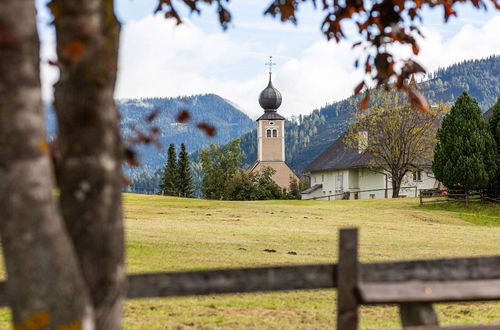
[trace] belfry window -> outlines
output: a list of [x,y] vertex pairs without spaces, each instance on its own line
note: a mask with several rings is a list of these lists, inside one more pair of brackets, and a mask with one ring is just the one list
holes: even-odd
[[277,137],[277,130],[275,129],[273,129],[273,137]]
[[269,137],[271,137],[271,131],[269,128],[266,132],[266,136]]

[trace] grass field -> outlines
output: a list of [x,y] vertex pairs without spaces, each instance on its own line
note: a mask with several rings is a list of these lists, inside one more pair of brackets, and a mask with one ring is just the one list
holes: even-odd
[[[441,204],[419,206],[416,199],[345,201],[294,201],[226,202],[182,199],[126,194],[125,201],[127,252],[127,271],[133,273],[187,270],[215,268],[336,262],[338,228],[355,226],[360,228],[360,259],[364,262],[428,258],[500,255],[500,206],[475,204],[467,208],[461,205]],[[323,329],[333,327],[335,320],[335,290],[319,290],[256,294],[240,294],[219,296],[128,301],[126,305],[124,325],[126,329],[189,329],[193,328],[284,329]],[[483,323],[500,322],[500,303],[446,304],[436,306],[442,324]],[[361,327],[365,329],[395,328],[400,325],[396,306],[361,308]],[[8,326],[9,314],[5,308],[0,314],[0,329]],[[275,249],[277,253],[266,253],[263,249]],[[296,255],[287,254],[294,250]]]

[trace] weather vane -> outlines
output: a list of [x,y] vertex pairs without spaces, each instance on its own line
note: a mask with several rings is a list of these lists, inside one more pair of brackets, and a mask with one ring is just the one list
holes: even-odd
[[272,75],[272,66],[274,66],[277,64],[272,61],[272,56],[269,56],[269,63],[266,64],[266,66],[269,66],[269,75]]

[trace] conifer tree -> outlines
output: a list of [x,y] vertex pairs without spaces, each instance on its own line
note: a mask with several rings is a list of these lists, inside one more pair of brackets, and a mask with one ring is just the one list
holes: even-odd
[[490,130],[496,143],[496,151],[497,169],[497,173],[496,177],[492,180],[492,184],[496,189],[500,189],[500,96],[492,108],[492,115],[489,120],[489,124]]
[[170,144],[168,151],[167,162],[164,169],[164,173],[160,187],[162,191],[163,195],[173,196],[177,196],[179,192],[178,187],[178,171],[177,166],[176,153],[174,144]]
[[450,111],[444,118],[437,134],[438,142],[436,146],[432,169],[437,179],[450,189],[458,189],[466,191],[485,187],[490,180],[496,175],[496,161],[495,142],[486,122],[482,118],[480,109],[476,100],[470,96],[464,91],[457,99]]
[[185,197],[192,198],[194,189],[193,188],[192,180],[192,176],[188,154],[184,142],[181,145],[181,150],[179,154],[179,159],[177,165],[177,182],[178,192],[181,197]]

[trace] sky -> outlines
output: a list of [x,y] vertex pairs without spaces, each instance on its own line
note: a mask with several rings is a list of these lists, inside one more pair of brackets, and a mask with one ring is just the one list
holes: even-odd
[[[215,7],[203,6],[202,15],[190,15],[187,11],[183,12],[184,24],[176,26],[174,20],[166,20],[161,14],[153,15],[157,0],[115,0],[116,12],[122,25],[118,80],[115,98],[172,97],[197,94],[214,93],[229,100],[254,119],[263,111],[258,104],[259,93],[267,86],[268,76],[266,64],[271,54],[276,65],[273,69],[273,84],[283,94],[283,102],[278,112],[286,117],[308,113],[327,104],[347,98],[363,77],[363,72],[354,68],[354,61],[360,54],[352,50],[351,45],[357,40],[354,33],[348,34],[347,40],[341,42],[327,41],[320,31],[322,13],[309,4],[302,6],[298,14],[299,24],[282,23],[262,13],[271,0],[232,0],[229,6],[234,21],[225,33],[218,23]],[[475,9],[468,5],[457,4],[458,18],[453,17],[444,25],[442,9],[427,9],[423,14],[423,31],[425,39],[420,40],[421,52],[417,58],[412,56],[410,48],[398,47],[393,51],[401,58],[413,57],[429,71],[468,59],[477,59],[500,53],[500,12],[490,7],[487,11]],[[52,99],[52,85],[58,80],[58,69],[48,64],[48,60],[56,60],[54,30],[50,24],[51,18],[46,6],[47,0],[36,0],[38,11],[38,25],[41,42],[42,78],[43,95],[46,102]],[[353,30],[347,25],[347,31]]]

